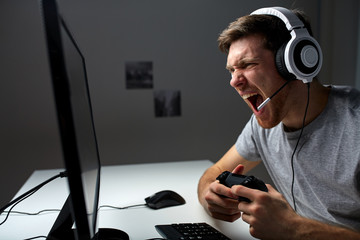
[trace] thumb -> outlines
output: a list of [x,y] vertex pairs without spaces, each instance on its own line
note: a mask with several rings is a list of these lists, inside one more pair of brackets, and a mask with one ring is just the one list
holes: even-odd
[[240,164],[232,171],[232,173],[237,174],[242,174],[244,170],[244,166]]

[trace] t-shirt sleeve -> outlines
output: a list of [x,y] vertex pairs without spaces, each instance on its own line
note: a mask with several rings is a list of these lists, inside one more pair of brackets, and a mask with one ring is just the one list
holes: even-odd
[[239,136],[235,144],[235,146],[239,154],[246,159],[250,161],[256,161],[261,160],[256,141],[256,133],[257,121],[253,114],[250,119],[245,126],[242,132]]

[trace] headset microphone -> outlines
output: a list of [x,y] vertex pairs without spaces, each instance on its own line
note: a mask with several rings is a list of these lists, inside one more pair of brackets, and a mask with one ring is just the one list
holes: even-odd
[[283,89],[290,81],[286,81],[280,88],[269,97],[262,102],[257,108],[257,111],[260,111],[269,101]]

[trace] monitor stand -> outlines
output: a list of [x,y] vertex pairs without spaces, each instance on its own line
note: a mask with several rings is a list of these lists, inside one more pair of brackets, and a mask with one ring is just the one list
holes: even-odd
[[[71,213],[71,205],[70,207],[71,202],[70,195],[69,195],[64,204],[58,216],[47,237],[47,240],[75,240],[75,229],[73,229],[73,219]],[[123,231],[115,229],[105,228],[100,228],[92,239],[93,240],[128,240],[130,239],[127,233]]]
[[104,228],[100,228],[92,240],[129,240],[129,237],[127,233],[121,230],[116,229]]
[[63,239],[75,240],[74,235],[73,229],[72,228],[73,224],[72,215],[71,217],[70,195],[69,195],[64,204],[58,216],[49,233],[46,240]]

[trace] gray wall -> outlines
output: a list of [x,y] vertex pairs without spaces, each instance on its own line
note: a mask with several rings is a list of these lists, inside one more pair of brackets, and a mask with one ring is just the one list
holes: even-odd
[[[225,1],[193,0],[172,1],[166,0],[119,0],[115,1],[59,0],[60,7],[86,58],[90,88],[102,165],[206,159],[217,161],[234,142],[251,113],[229,84],[230,76],[224,69],[226,56],[218,51],[216,41],[219,32],[238,17],[260,7],[277,5],[302,8],[309,14],[317,37],[323,47],[325,58],[321,78],[326,83],[355,85],[356,53],[358,0],[335,1],[317,0],[296,1],[264,0],[260,1],[230,0]],[[1,0],[0,5],[0,99],[0,109],[2,113],[0,120],[0,147],[2,168],[0,206],[10,199],[34,170],[63,167],[52,93],[39,5],[37,0]],[[126,61],[152,61],[154,65],[154,88],[145,90],[126,90],[124,81],[125,77],[124,65]],[[162,89],[181,90],[182,117],[154,118],[153,91]],[[254,173],[267,180],[266,170],[261,168]]]

